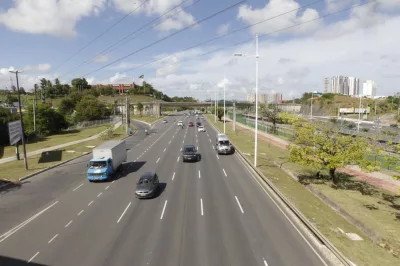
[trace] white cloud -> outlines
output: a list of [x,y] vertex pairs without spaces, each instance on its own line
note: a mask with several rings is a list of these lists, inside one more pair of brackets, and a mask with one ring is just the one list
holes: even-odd
[[228,33],[230,26],[230,25],[231,24],[228,23],[220,25],[217,29],[217,33],[219,36],[224,35],[227,33]]
[[347,7],[352,6],[350,5],[360,4],[361,1],[359,0],[325,0],[328,12],[336,12]]
[[377,0],[377,3],[378,1],[380,7],[384,9],[387,9],[396,8],[400,7],[400,1],[398,0]]
[[66,37],[76,36],[75,27],[78,21],[84,17],[93,15],[97,15],[104,9],[106,0],[28,0],[14,0],[15,6],[0,14],[0,24],[3,24],[11,30],[33,34],[42,34]]
[[99,55],[93,58],[91,61],[97,63],[107,62],[109,59],[109,55],[107,54],[101,54],[103,55]]
[[[158,62],[157,61],[157,66],[156,73],[157,77],[161,77],[169,75],[176,72],[179,68],[180,66],[179,62],[180,62],[179,58],[176,56],[171,56],[169,57]],[[166,55],[162,55],[163,57]]]
[[[267,21],[250,28],[253,34],[266,34],[289,27],[302,22],[318,18],[319,14],[315,9],[307,8],[304,10],[294,11],[284,15],[277,17],[276,16],[289,11],[294,10],[300,7],[300,4],[293,0],[270,0],[262,9],[255,9],[248,5],[242,5],[239,9],[238,18],[250,25],[254,24],[266,19],[273,18],[273,19]],[[292,30],[285,31],[285,33],[289,33],[303,34],[313,32],[321,27],[321,21],[318,20],[296,27]]]
[[[359,77],[363,81],[367,79],[375,80],[378,85],[378,94],[390,95],[397,89],[395,85],[400,83],[400,75],[394,75],[400,66],[400,51],[397,46],[400,41],[400,35],[394,34],[400,26],[400,17],[392,17],[386,19],[385,23],[378,24],[373,27],[359,28],[331,39],[317,38],[311,36],[281,41],[260,41],[259,84],[260,90],[264,92],[274,91],[282,93],[285,99],[290,99],[294,96],[298,97],[304,92],[314,90],[323,91],[324,78],[340,74]],[[226,65],[227,59],[235,52],[248,50],[248,45],[213,54],[212,57],[204,57],[186,62],[181,59],[179,69],[173,74],[153,78],[148,80],[156,87],[163,87],[172,95],[186,96],[192,84],[205,84],[197,89],[196,93],[204,93],[217,87],[226,72],[226,78],[231,82],[227,86],[227,97],[244,100],[246,93],[254,92],[255,82],[255,62],[254,57],[248,57],[240,58],[237,64]],[[197,54],[203,54],[198,49]]]
[[[126,0],[112,0],[116,9],[123,12],[128,13],[132,12],[134,10],[134,14],[144,13],[148,16],[155,15],[161,15],[167,12],[173,8],[183,3],[183,0],[153,0],[146,2],[143,6],[139,7],[142,3],[138,1]],[[195,22],[195,20],[193,16],[182,9],[182,7],[178,7],[172,11],[162,18],[164,22],[157,26],[156,29],[162,31],[174,30],[178,30],[183,28]]]
[[134,63],[128,62],[123,62],[119,63],[120,64],[110,66],[109,69],[116,70],[124,70],[134,68],[140,66],[141,64]]
[[22,71],[33,72],[48,72],[51,68],[51,64],[49,64],[45,63],[47,64],[42,64],[31,66],[28,65],[28,66],[23,67]]
[[131,84],[133,81],[134,80],[132,76],[130,76],[125,73],[121,73],[117,72],[116,74],[107,79],[105,79],[99,82],[95,82],[94,80],[94,84]]

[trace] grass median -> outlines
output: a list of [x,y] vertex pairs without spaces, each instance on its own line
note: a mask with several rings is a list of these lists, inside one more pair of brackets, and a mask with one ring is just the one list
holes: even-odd
[[[107,129],[110,125],[105,125],[101,126],[81,129],[77,130],[66,131],[60,134],[53,135],[41,138],[33,142],[28,139],[26,146],[27,150],[27,153],[33,151],[55,146],[74,141],[87,138],[95,135]],[[15,155],[15,146],[5,146],[3,152],[2,156],[0,159],[10,157]],[[23,151],[21,145],[20,148],[19,146],[21,155]]]
[[14,161],[0,164],[0,180],[4,179],[8,180],[12,182],[17,182],[20,178],[67,160],[75,158],[81,155],[86,152],[91,152],[93,148],[92,146],[97,146],[108,140],[116,140],[121,139],[126,136],[124,127],[120,127],[115,130],[106,138],[99,138],[92,140],[73,145],[57,150],[52,151],[29,157],[28,158],[28,166],[29,170],[27,172],[24,167],[24,160]]
[[[371,196],[362,195],[359,191],[332,188],[328,182],[315,187],[321,190],[333,201],[360,220],[370,228],[377,231],[383,238],[387,246],[381,247],[369,240],[369,238],[359,230],[308,190],[300,183],[274,164],[273,160],[281,163],[286,162],[284,166],[298,175],[307,176],[311,174],[310,169],[287,162],[288,154],[287,150],[277,147],[264,140],[259,139],[258,146],[258,167],[264,174],[307,218],[313,224],[348,258],[358,265],[399,265],[400,260],[391,253],[390,249],[394,250],[398,248],[400,221],[393,215],[394,209],[388,210],[387,200],[384,207],[377,203],[378,208],[367,208],[368,201],[376,202],[380,200]],[[253,154],[254,150],[254,133],[237,128],[236,132],[232,131],[232,126],[229,122],[226,126],[226,132],[232,143],[244,153]],[[339,228],[348,233],[355,233],[361,236],[364,240],[360,241],[353,241],[340,232]],[[217,126],[219,130],[223,130],[223,122],[215,123],[213,115],[208,115],[208,120]]]

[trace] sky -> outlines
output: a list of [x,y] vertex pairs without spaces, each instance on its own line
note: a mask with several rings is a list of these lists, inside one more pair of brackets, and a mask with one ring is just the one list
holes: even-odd
[[324,78],[339,75],[358,77],[361,81],[374,80],[377,85],[377,95],[391,95],[399,91],[400,70],[400,0],[232,0],[0,0],[0,89],[10,89],[12,84],[16,85],[16,77],[8,71],[17,69],[23,71],[19,75],[19,85],[30,91],[41,78],[53,80],[58,77],[62,83],[70,83],[73,78],[86,78],[90,84],[141,83],[139,76],[144,75],[144,80],[170,96],[191,96],[199,99],[214,98],[217,90],[221,98],[224,86],[227,99],[246,100],[246,94],[255,92],[256,82],[256,45],[255,36],[258,35],[258,87],[260,93],[282,93],[284,99],[292,99],[307,92],[324,90]]

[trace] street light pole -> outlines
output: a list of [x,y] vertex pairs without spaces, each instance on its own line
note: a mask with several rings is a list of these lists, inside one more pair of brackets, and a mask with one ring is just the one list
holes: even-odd
[[8,71],[11,73],[15,73],[16,77],[17,85],[17,91],[19,107],[19,112],[21,127],[21,134],[22,142],[24,153],[24,160],[25,170],[28,170],[28,166],[27,159],[26,150],[24,128],[22,113],[21,106],[21,102],[19,86],[18,73],[20,73],[23,71],[16,70],[14,71]]
[[255,139],[254,158],[254,166],[257,167],[257,161],[258,143],[258,63],[259,59],[258,48],[258,37],[257,33],[255,37],[256,39],[256,78],[255,85],[256,97],[256,111],[255,130]]
[[310,116],[312,121],[313,117],[313,93],[312,91],[311,104],[311,115]]
[[361,103],[362,97],[361,99],[361,94],[358,96],[360,96],[359,107],[359,115],[358,119],[357,132],[359,132],[361,120]]
[[225,74],[224,77],[224,134],[226,134],[226,108],[225,97],[226,85]]

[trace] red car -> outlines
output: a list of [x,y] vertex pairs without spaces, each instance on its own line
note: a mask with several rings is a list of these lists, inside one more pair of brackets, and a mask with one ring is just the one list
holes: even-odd
[[194,126],[193,122],[189,122],[188,125],[189,127],[193,127]]

